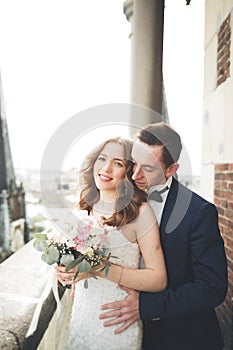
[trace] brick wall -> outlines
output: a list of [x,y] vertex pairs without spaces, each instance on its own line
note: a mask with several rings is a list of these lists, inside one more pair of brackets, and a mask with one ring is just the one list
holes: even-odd
[[233,349],[233,309],[232,305],[233,291],[233,164],[215,164],[215,183],[214,198],[215,204],[218,210],[219,216],[219,226],[224,240],[225,246],[228,262],[228,272],[229,286],[227,296],[224,303],[217,308],[218,315],[224,338],[226,347],[226,349]]
[[219,30],[218,35],[217,57],[217,86],[218,86],[224,82],[230,75],[230,56],[231,34],[231,18],[230,13],[228,16],[222,24]]

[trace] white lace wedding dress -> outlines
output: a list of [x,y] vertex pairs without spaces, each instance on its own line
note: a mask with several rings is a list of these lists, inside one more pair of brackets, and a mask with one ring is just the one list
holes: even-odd
[[[123,299],[128,294],[121,290],[116,284],[104,278],[98,278],[97,280],[93,278],[88,278],[88,287],[86,290],[83,285],[84,281],[81,281],[76,284],[69,331],[69,340],[66,349],[73,350],[103,350],[107,349],[116,350],[140,350],[142,339],[142,324],[140,320],[136,322],[125,331],[119,334],[115,335],[114,330],[120,326],[103,327],[103,320],[99,319],[102,304]],[[130,242],[126,239],[121,231],[114,229],[109,231],[109,244],[112,255],[117,256],[119,259],[112,259],[112,262],[131,268],[139,268],[140,255],[138,245],[139,244]]]

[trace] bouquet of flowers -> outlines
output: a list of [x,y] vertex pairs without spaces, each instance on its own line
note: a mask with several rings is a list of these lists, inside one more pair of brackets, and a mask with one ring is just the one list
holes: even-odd
[[[81,211],[76,215],[70,215],[60,224],[61,234],[58,230],[52,229],[47,229],[41,233],[35,234],[35,239],[33,243],[35,249],[43,252],[41,257],[43,261],[50,265],[55,263],[59,264],[66,265],[66,272],[78,265],[77,271],[74,277],[75,280],[80,272],[88,272],[91,277],[98,278],[90,271],[92,269],[105,271],[106,277],[108,274],[109,268],[111,264],[109,260],[111,256],[111,253],[108,247],[108,233],[111,227],[102,224],[95,218],[88,215],[87,211]],[[88,287],[87,278],[84,283],[84,288]]]

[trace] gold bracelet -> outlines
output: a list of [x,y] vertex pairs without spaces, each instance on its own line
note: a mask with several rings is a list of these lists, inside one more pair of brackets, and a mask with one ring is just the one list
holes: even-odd
[[118,282],[118,284],[121,284],[121,279],[122,281],[123,274],[125,267],[122,267],[120,275]]

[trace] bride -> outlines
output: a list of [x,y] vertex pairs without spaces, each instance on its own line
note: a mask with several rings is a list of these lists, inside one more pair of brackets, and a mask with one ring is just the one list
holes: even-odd
[[[87,210],[89,214],[101,219],[102,223],[112,227],[108,234],[109,247],[112,254],[115,258],[111,258],[111,264],[107,279],[104,272],[91,271],[97,275],[97,279],[93,278],[88,278],[88,289],[84,288],[82,279],[87,277],[85,273],[80,273],[75,281],[71,281],[76,269],[65,272],[65,266],[57,266],[57,272],[59,283],[75,284],[75,291],[69,328],[68,342],[63,349],[101,350],[105,349],[118,350],[130,349],[135,350],[141,349],[142,335],[142,321],[137,321],[125,331],[119,334],[114,334],[115,326],[105,328],[99,317],[101,305],[109,301],[123,299],[127,294],[123,287],[126,287],[140,291],[156,292],[166,288],[167,279],[164,259],[160,243],[159,231],[156,219],[150,205],[146,203],[146,194],[135,186],[131,178],[133,171],[133,164],[130,157],[132,146],[131,141],[117,138],[106,141],[88,157],[81,171],[81,191],[78,210]],[[139,268],[140,256],[143,257],[145,268]]]

